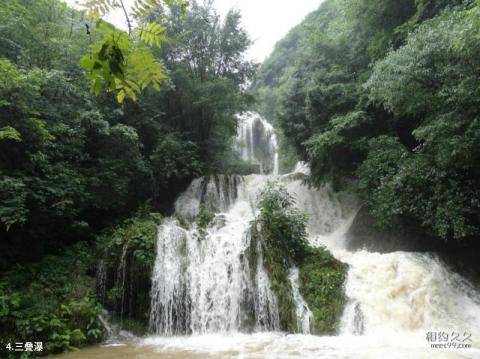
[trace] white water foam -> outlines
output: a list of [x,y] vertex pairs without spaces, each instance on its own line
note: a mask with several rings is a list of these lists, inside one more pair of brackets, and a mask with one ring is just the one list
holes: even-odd
[[[480,295],[463,278],[452,272],[432,254],[399,252],[384,254],[364,251],[350,252],[346,250],[346,233],[356,213],[348,212],[328,187],[318,190],[303,184],[309,169],[304,165],[298,164],[295,173],[282,176],[253,175],[244,177],[236,176],[213,176],[195,180],[174,206],[179,217],[191,221],[198,212],[201,202],[217,214],[213,224],[202,233],[193,225],[188,231],[172,220],[165,222],[159,229],[157,258],[153,275],[151,325],[154,332],[163,336],[194,334],[188,337],[156,337],[147,339],[144,343],[163,351],[189,351],[203,353],[222,353],[221,357],[279,358],[284,357],[319,358],[396,358],[480,358]],[[256,332],[277,331],[279,327],[278,309],[275,295],[271,290],[268,274],[262,264],[261,251],[257,249],[257,273],[250,273],[248,252],[251,240],[248,230],[255,215],[254,203],[259,192],[272,178],[284,182],[290,193],[296,198],[297,206],[309,213],[308,233],[311,246],[327,246],[336,258],[348,264],[349,268],[345,288],[348,301],[342,318],[340,335],[335,337],[287,336],[275,333],[240,334],[243,330]],[[430,331],[466,334],[471,333],[472,346],[478,349],[445,350],[431,349],[425,335]],[[290,273],[300,331],[309,333],[311,314],[298,289],[298,274],[293,267]],[[239,138],[248,145],[242,152],[245,159],[252,159],[255,152],[254,122],[264,123],[250,116],[240,128]]]

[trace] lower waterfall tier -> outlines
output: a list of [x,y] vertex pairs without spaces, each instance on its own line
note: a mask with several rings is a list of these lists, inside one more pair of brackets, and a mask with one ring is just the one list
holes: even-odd
[[[178,216],[182,219],[183,227],[174,218],[164,221],[160,228],[157,243],[157,255],[152,280],[151,331],[159,335],[207,334],[224,333],[282,331],[297,333],[356,335],[364,336],[377,335],[425,336],[429,332],[443,330],[472,334],[475,339],[480,336],[480,305],[478,292],[465,280],[451,271],[432,254],[399,252],[383,254],[363,250],[349,251],[347,232],[355,216],[354,206],[342,204],[328,188],[317,190],[304,185],[305,174],[295,173],[282,176],[211,177],[195,180],[177,202]],[[270,186],[273,180],[287,193],[287,200],[275,200],[285,212],[270,206],[274,217],[267,218],[258,203],[260,193]],[[210,223],[203,229],[194,220],[202,210],[212,211]],[[286,243],[303,231],[305,243],[291,246]],[[182,213],[190,213],[190,221],[186,224]],[[303,210],[308,215],[302,219],[298,216]],[[300,252],[295,248],[308,248]]]
[[[178,215],[183,219],[189,218],[190,222],[185,228],[175,219],[166,220],[160,227],[157,242],[157,257],[152,279],[152,297],[150,321],[151,330],[157,334],[168,335],[263,331],[275,331],[327,333],[332,334],[337,330],[343,306],[343,283],[346,276],[346,268],[324,249],[315,249],[307,244],[307,227],[327,230],[335,224],[341,211],[337,202],[326,194],[309,195],[312,190],[301,184],[301,180],[295,177],[284,176],[285,185],[270,185],[270,177],[254,175],[245,177],[213,176],[196,180],[178,200],[176,206]],[[331,211],[321,220],[310,220],[293,206],[294,199],[287,191],[288,186],[296,191],[300,207],[313,208],[308,199],[331,198],[331,204],[323,206]],[[274,204],[282,203],[272,214],[256,206],[259,194],[265,188],[272,188],[272,193],[282,188],[287,200],[278,201],[274,198]],[[217,211],[206,228],[201,228],[195,218],[200,212],[213,210]],[[303,251],[301,257],[292,255],[296,248]],[[289,227],[297,221],[295,233]],[[301,238],[289,248],[289,242]],[[319,284],[318,288],[313,288],[309,283]]]

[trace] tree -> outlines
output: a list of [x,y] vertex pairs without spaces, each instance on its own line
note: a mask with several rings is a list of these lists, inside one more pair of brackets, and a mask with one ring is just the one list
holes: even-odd
[[[250,42],[245,30],[241,28],[239,14],[231,11],[226,17],[223,23],[210,2],[202,4],[193,1],[184,16],[179,10],[173,12],[165,21],[166,35],[170,40],[159,51],[158,55],[163,61],[169,72],[170,81],[159,94],[147,93],[143,103],[148,103],[147,107],[152,115],[161,118],[162,124],[181,136],[185,140],[195,143],[200,161],[206,165],[203,171],[212,172],[225,171],[226,159],[232,148],[232,139],[236,132],[237,119],[236,114],[244,110],[251,99],[245,94],[244,85],[253,75],[256,65],[245,59],[245,54]],[[152,13],[152,21],[160,21],[155,19]]]
[[[142,40],[121,32],[120,41],[131,41],[131,47],[140,42],[169,73],[160,90],[146,88],[137,102],[127,101],[121,105],[112,92],[102,91],[97,95],[91,95],[80,60],[88,49],[89,37],[85,33],[85,21],[89,24],[93,42],[108,41],[108,36],[119,31],[102,21],[97,24],[107,32],[102,34],[79,12],[68,8],[59,1],[12,0],[0,12],[0,43],[0,232],[1,270],[11,265],[35,260],[47,253],[54,253],[79,240],[92,240],[99,231],[128,217],[147,201],[157,210],[169,213],[174,200],[193,178],[225,167],[233,156],[231,142],[236,129],[236,113],[243,109],[248,100],[243,83],[253,72],[254,66],[243,58],[249,40],[241,28],[239,17],[231,15],[226,23],[206,24],[201,17],[206,14],[218,18],[212,7],[205,8],[201,5],[184,13],[173,2],[167,16],[155,6],[148,15],[149,22],[133,23],[135,32],[147,23],[159,24],[171,40],[160,48],[150,47]],[[209,66],[208,77],[203,77],[188,68],[188,56]],[[198,53],[199,43],[207,33],[213,40],[209,56]],[[182,30],[177,33],[169,24]],[[175,57],[177,53],[183,53],[186,57]]]
[[[329,182],[336,188],[357,191],[379,223],[389,225],[403,221],[416,225],[433,237],[451,240],[476,238],[480,230],[478,179],[480,158],[476,142],[479,138],[478,113],[480,95],[478,87],[479,59],[479,8],[471,1],[449,1],[331,0],[323,3],[319,10],[311,15],[318,20],[316,24],[309,19],[292,31],[277,48],[261,70],[259,77],[262,93],[272,94],[276,108],[275,119],[302,159],[309,162],[312,170],[311,182],[317,185]],[[286,63],[278,57],[285,52],[284,44],[301,53],[294,63]]]
[[[478,37],[479,29],[473,26],[469,11],[454,11],[426,22],[408,38],[405,46],[390,54],[375,65],[373,73],[366,85],[371,101],[378,103],[393,113],[396,119],[408,118],[416,124],[412,134],[417,145],[413,148],[403,148],[404,155],[399,157],[394,170],[382,175],[378,186],[365,185],[378,218],[385,221],[397,212],[416,218],[426,227],[442,238],[465,238],[477,235],[480,230],[479,206],[480,198],[478,187],[480,153],[476,144],[480,136],[479,115],[480,93],[478,87],[480,64],[477,60],[480,49],[478,42],[469,40]],[[362,165],[360,177],[368,177],[381,166],[378,155],[382,148],[376,143],[366,162]],[[396,199],[395,212],[384,207],[386,193],[402,193]]]

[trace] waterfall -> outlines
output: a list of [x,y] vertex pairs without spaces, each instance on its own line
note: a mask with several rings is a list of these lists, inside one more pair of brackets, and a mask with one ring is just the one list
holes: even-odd
[[257,286],[257,290],[255,292],[255,302],[256,324],[255,330],[259,331],[266,331],[270,330],[277,331],[280,329],[280,320],[277,299],[270,286],[270,280],[263,263],[263,256],[261,243],[257,242],[256,248],[257,254],[257,268],[255,278]]
[[296,306],[296,311],[298,331],[301,333],[308,334],[310,333],[310,326],[313,319],[313,315],[304,299],[303,298],[300,292],[298,283],[299,277],[299,269],[294,267],[290,269],[289,279],[292,287],[292,291]]
[[[269,275],[263,264],[262,246],[260,242],[253,243],[250,231],[256,212],[255,205],[257,195],[271,177],[264,175],[252,175],[243,177],[234,175],[212,175],[194,180],[186,191],[180,195],[175,204],[175,217],[191,225],[184,229],[178,220],[172,219],[165,221],[159,228],[157,242],[157,255],[152,278],[150,327],[153,332],[163,335],[218,333],[245,331],[279,331],[280,319],[276,294],[272,291]],[[243,160],[258,164],[262,173],[278,174],[278,153],[276,137],[272,126],[257,114],[250,112],[240,116],[237,145]],[[202,205],[216,215],[208,228],[200,230],[195,223],[195,219]],[[308,308],[298,289],[298,270],[292,277],[292,288],[298,308]],[[299,325],[299,330],[309,331],[309,325]],[[249,256],[254,245],[256,257]],[[306,320],[299,311],[299,322]]]
[[[296,200],[296,206],[309,213],[308,240],[312,246],[326,246],[335,257],[349,266],[345,287],[347,303],[341,321],[339,334],[350,338],[376,336],[381,337],[418,334],[422,339],[428,331],[443,330],[476,333],[478,339],[480,324],[480,295],[461,277],[451,271],[433,254],[398,252],[383,254],[363,250],[352,252],[346,249],[346,234],[355,216],[357,207],[354,202],[347,204],[339,199],[328,186],[321,189],[312,188],[305,184],[310,168],[300,162],[293,173],[279,176],[276,138],[272,127],[257,114],[248,113],[241,116],[236,146],[243,159],[258,164],[261,171],[275,176],[258,174],[249,176],[217,175],[195,179],[175,203],[175,215],[158,227],[157,255],[152,278],[150,325],[153,332],[163,336],[198,334],[279,331],[280,326],[278,301],[271,287],[269,275],[263,264],[262,246],[253,241],[250,231],[256,214],[255,204],[259,191],[273,178],[284,183],[287,189]],[[308,334],[311,326],[312,314],[299,290],[298,268],[291,268],[289,274],[299,332]],[[194,220],[202,204],[216,215],[207,229],[198,229]],[[251,248],[256,248],[255,256],[251,256]]]
[[346,334],[369,334],[391,332],[407,332],[435,330],[464,331],[473,328],[480,329],[480,303],[478,295],[462,277],[448,270],[443,263],[431,254],[398,252],[386,254],[372,253],[361,251],[353,254],[342,254],[342,259],[351,265],[346,284],[346,293],[350,300],[342,319],[342,332]]
[[152,282],[152,303],[150,319],[150,323],[151,329],[163,334],[168,335],[182,334],[187,333],[190,323],[190,312],[191,304],[187,295],[187,289],[186,274],[183,268],[186,264],[186,250],[187,232],[179,226],[178,222],[171,220],[161,225],[158,232],[157,245],[157,257]]
[[[279,318],[276,298],[270,287],[270,281],[262,262],[261,251],[257,250],[256,273],[250,273],[249,253],[251,238],[249,231],[254,215],[252,205],[255,201],[256,192],[266,183],[268,177],[253,175],[241,180],[224,176],[222,181],[212,176],[194,181],[184,194],[180,196],[176,206],[179,217],[192,218],[203,198],[208,198],[209,207],[225,211],[216,215],[209,228],[201,231],[193,223],[190,229],[181,228],[179,222],[171,219],[160,226],[157,243],[157,257],[152,279],[152,306],[150,320],[151,329],[158,334],[167,335],[198,333],[233,332],[250,328],[257,330],[279,330]],[[255,286],[251,278],[255,278]]]
[[242,160],[259,166],[259,173],[264,174],[272,174],[277,175],[279,172],[279,160],[277,138],[273,126],[257,113],[253,112],[247,112],[239,116],[238,115],[239,127],[236,143],[236,147]]
[[211,176],[199,178],[194,180],[186,191],[180,195],[175,204],[175,211],[176,215],[185,220],[193,220],[198,213],[201,204],[204,204],[209,211],[216,213],[226,212],[233,205],[237,198],[238,194],[238,188],[243,180],[242,176],[230,175],[232,176],[222,175],[213,175]]
[[105,304],[106,296],[106,290],[107,272],[107,268],[103,259],[102,259],[97,262],[96,278],[96,291],[99,298],[103,306]]
[[125,292],[126,273],[127,265],[127,260],[126,258],[128,246],[128,240],[124,245],[122,249],[122,253],[118,267],[115,279],[115,288],[120,295],[120,300],[115,302],[115,307],[114,312],[118,315],[120,319],[120,323],[122,323],[124,310]]

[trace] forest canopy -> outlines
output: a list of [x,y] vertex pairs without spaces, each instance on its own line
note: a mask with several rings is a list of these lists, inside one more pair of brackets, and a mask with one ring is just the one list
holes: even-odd
[[[168,16],[157,10],[143,14],[136,21],[162,26],[163,45],[149,48],[155,62],[165,68],[160,91],[146,86],[135,103],[127,96],[123,106],[117,102],[118,91],[108,92],[105,86],[91,93],[84,60],[93,50],[90,45],[98,41],[108,41],[109,36],[95,31],[94,19],[55,0],[11,0],[0,8],[0,221],[1,251],[0,268],[6,268],[13,262],[32,260],[84,239],[91,240],[98,231],[129,216],[147,201],[155,209],[168,213],[174,199],[194,177],[213,172],[222,172],[239,162],[230,144],[236,131],[236,115],[251,101],[242,86],[254,73],[255,65],[245,59],[244,54],[251,42],[241,26],[239,12],[231,11],[222,20],[210,3],[193,3],[187,8],[170,1]],[[106,27],[125,35],[104,22],[99,23]]]
[[261,99],[259,107],[263,114],[277,123],[300,158],[309,163],[312,169],[312,180],[315,184],[332,183],[336,189],[353,191],[362,198],[378,223],[388,227],[403,222],[415,223],[430,235],[447,240],[469,240],[480,236],[480,149],[479,87],[480,61],[480,10],[478,2],[457,0],[432,1],[394,0],[327,0],[282,40],[262,66],[253,86]]

